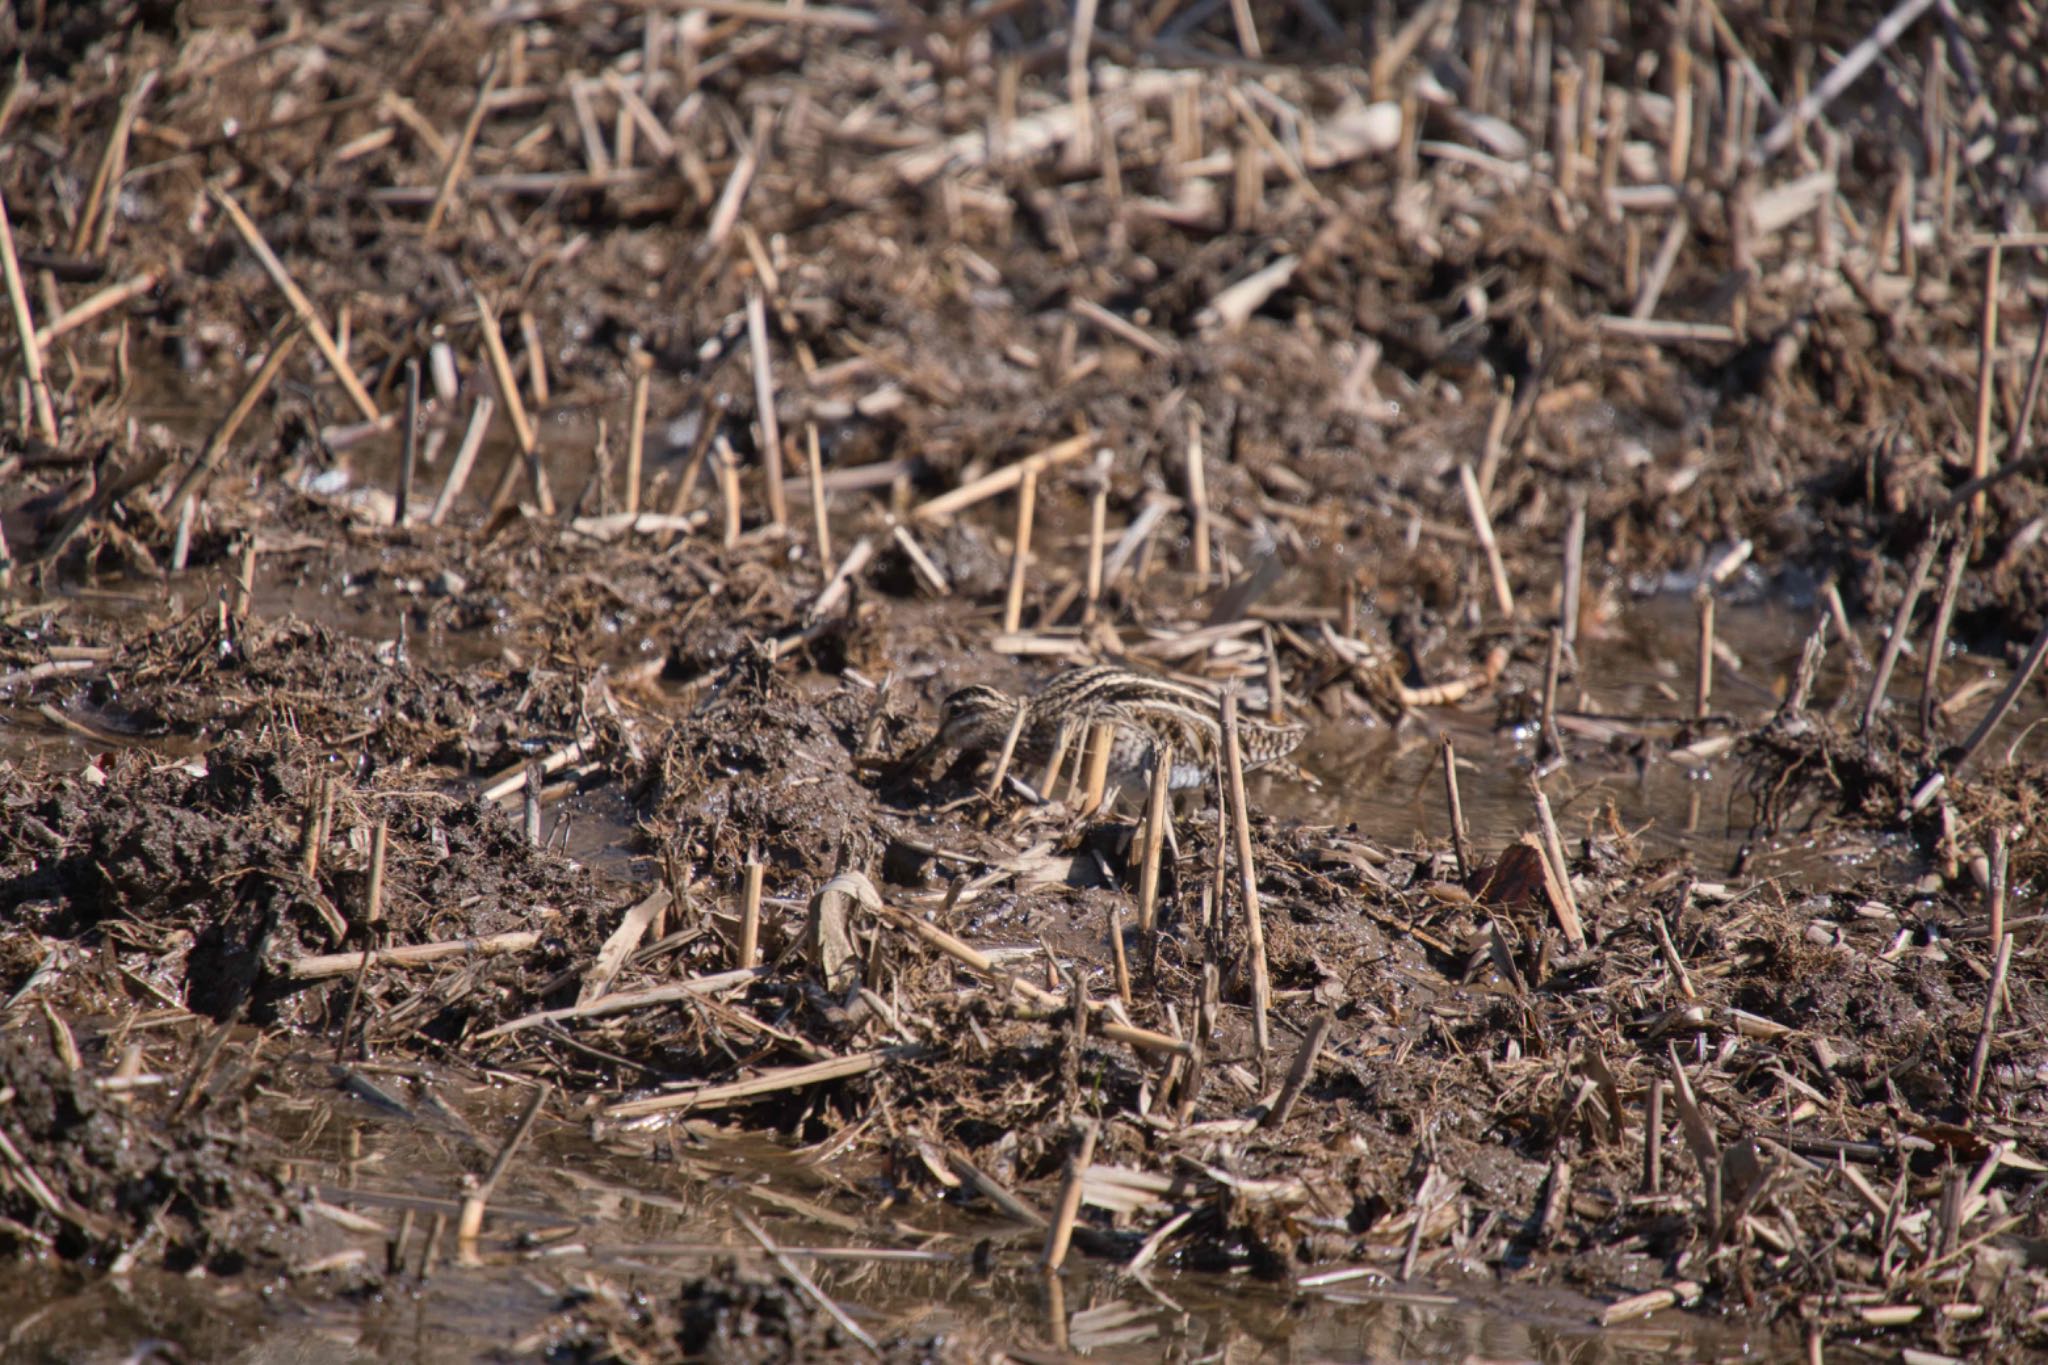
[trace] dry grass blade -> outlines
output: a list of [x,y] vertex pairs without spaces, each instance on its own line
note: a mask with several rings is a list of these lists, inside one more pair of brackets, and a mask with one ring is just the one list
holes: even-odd
[[381,414],[321,317],[251,220],[235,199],[224,191],[209,186],[208,196],[223,212],[281,294],[282,293],[331,368],[348,397],[367,422],[379,422]]
[[44,375],[42,351],[23,281],[4,194],[0,196],[0,265],[19,342],[38,431],[44,441],[53,445],[58,441],[58,429],[49,387]]
[[873,1354],[880,1356],[880,1348],[875,1339],[855,1322],[842,1306],[825,1293],[815,1280],[791,1259],[758,1223],[742,1210],[734,1209],[734,1216],[784,1273],[845,1332]]
[[1225,769],[1242,905],[1248,932],[1247,950],[1252,986],[1253,1035],[1255,1051],[1263,1069],[1270,1052],[1270,988],[1264,929],[1245,793],[1238,719],[1238,699],[1234,689],[1226,690],[1220,707]]
[[719,1108],[789,1090],[861,1076],[895,1061],[910,1060],[923,1055],[923,1049],[915,1047],[886,1048],[792,1067],[768,1070],[745,1080],[617,1103],[602,1111],[607,1118],[622,1120],[679,1110],[698,1111]]
[[[510,931],[492,935],[441,941],[373,951],[367,955],[368,966],[421,966],[453,957],[471,955],[513,954],[527,951],[539,942],[540,935],[532,931]],[[352,951],[302,957],[292,960],[287,967],[287,975],[294,980],[309,980],[349,973],[366,964],[365,954]]]

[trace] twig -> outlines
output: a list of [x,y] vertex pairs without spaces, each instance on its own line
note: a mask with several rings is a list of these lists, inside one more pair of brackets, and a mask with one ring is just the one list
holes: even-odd
[[1098,451],[1090,491],[1090,517],[1089,546],[1084,587],[1084,623],[1094,623],[1103,584],[1104,555],[1111,452],[1104,448]]
[[1713,678],[1713,663],[1715,639],[1715,598],[1711,588],[1703,584],[1698,594],[1698,656],[1693,719],[1697,722],[1703,722],[1709,717]]
[[1763,160],[1777,154],[1818,114],[1843,91],[1933,4],[1936,0],[1904,0],[1885,16],[1873,31],[1842,57],[1828,73],[1797,106],[1782,115],[1779,120],[1757,143],[1754,159]]
[[1208,499],[1206,489],[1203,419],[1200,408],[1190,403],[1187,423],[1186,473],[1190,531],[1191,567],[1199,582],[1206,584],[1210,578],[1212,566]]
[[542,1011],[518,1017],[474,1036],[479,1042],[568,1020],[604,1017],[655,1007],[698,996],[711,995],[747,984],[765,974],[766,968],[712,974],[662,986],[635,991],[608,993],[574,1006]]
[[223,212],[277,289],[285,298],[334,372],[345,392],[366,421],[377,422],[381,419],[377,407],[311,302],[291,277],[278,257],[238,203],[224,191],[208,186],[208,195]]
[[1950,775],[1960,773],[2016,704],[2021,693],[2048,654],[2048,626],[2044,626],[2033,642],[2022,663],[1998,698],[1944,768],[1931,775],[1916,788],[1907,807],[1907,814],[1918,813],[1941,790]]
[[411,505],[418,464],[421,369],[418,357],[412,356],[405,361],[405,399],[402,419],[400,468],[393,510],[393,526],[402,527],[407,520]]
[[735,1218],[758,1243],[783,1272],[848,1334],[874,1355],[881,1355],[878,1343],[789,1256],[745,1210],[734,1208],[733,1213]]
[[1178,347],[1155,336],[1098,304],[1085,299],[1076,299],[1069,304],[1069,309],[1073,314],[1118,338],[1159,359],[1172,361],[1181,353]]
[[[1996,351],[1999,321],[2002,244],[1994,239],[1987,256],[1980,338],[1978,377],[1972,468],[1973,480],[1983,480],[1989,475],[1991,464],[1991,429],[1997,365]],[[1985,511],[1986,493],[1978,492],[1970,504],[1973,520],[1980,523]],[[2014,432],[2013,439],[2019,440],[2019,432]]]
[[783,482],[783,470],[780,429],[776,409],[776,395],[767,330],[765,300],[759,289],[749,288],[746,298],[746,317],[757,411],[766,479],[769,522],[778,528],[786,525],[787,513]]
[[1142,868],[1140,876],[1138,926],[1142,937],[1148,943],[1156,931],[1161,858],[1169,817],[1170,784],[1174,757],[1171,743],[1161,739],[1153,747],[1153,763],[1145,819]]
[[439,229],[457,184],[466,170],[492,94],[499,80],[501,68],[500,53],[494,50],[489,58],[484,75],[456,145],[448,159],[422,230],[424,236],[431,238]]
[[1920,724],[1922,741],[1931,743],[1940,702],[1938,693],[1940,670],[1957,598],[1967,564],[1972,536],[1958,532],[1951,542],[1935,616],[1924,654],[1920,708]]
[[1486,559],[1497,607],[1504,618],[1512,620],[1515,613],[1514,599],[1492,524],[1473,470],[1469,464],[1460,464],[1459,475],[1468,512]]
[[1027,475],[1035,476],[1054,466],[1078,458],[1090,449],[1095,439],[1092,432],[1065,439],[922,504],[911,513],[917,521],[934,522],[953,515],[967,507],[1018,487]]
[[479,329],[486,348],[486,355],[500,399],[505,407],[534,491],[536,504],[544,517],[554,517],[556,509],[547,478],[538,455],[536,437],[507,354],[496,314],[479,289],[472,284],[471,293],[479,314]]
[[1076,1146],[1069,1159],[1060,1202],[1050,1228],[1041,1263],[1042,1269],[1049,1273],[1058,1272],[1068,1253],[1081,1206],[1087,1172],[1093,1161],[1098,1135],[1097,1123],[1089,1119],[1083,1123]]
[[4,270],[5,282],[39,433],[48,444],[55,445],[59,438],[52,398],[44,375],[42,350],[23,282],[4,195],[0,195],[0,270]]
[[1554,908],[1562,932],[1573,951],[1583,951],[1587,945],[1571,880],[1563,842],[1546,795],[1538,782],[1532,778],[1531,787],[1543,834],[1542,850],[1557,884],[1559,896]]
[[923,1055],[923,1049],[914,1047],[886,1048],[792,1067],[768,1070],[746,1080],[617,1103],[602,1111],[606,1117],[624,1120],[679,1109],[694,1110],[718,1108],[767,1095],[866,1074],[891,1061],[911,1059]]
[[1998,949],[1991,978],[1988,986],[1983,1018],[1972,1059],[1967,1089],[1966,1111],[1976,1110],[1986,1069],[2000,1002],[2004,990],[2015,940],[2011,934],[2004,934],[1998,940]]
[[744,868],[744,883],[741,925],[734,965],[737,970],[751,969],[758,964],[760,919],[765,867],[758,859],[750,857]]
[[672,904],[673,894],[667,886],[659,886],[628,910],[618,926],[606,940],[582,976],[578,991],[578,1006],[586,1005],[605,997],[617,975],[640,944],[653,923]]
[[499,1151],[480,1185],[464,1197],[458,1219],[457,1229],[458,1243],[465,1244],[472,1249],[481,1231],[486,1205],[535,1125],[544,1106],[553,1091],[552,1083],[543,1081],[536,1086],[511,1135]]
[[1003,628],[1004,634],[1015,634],[1020,626],[1035,508],[1038,471],[1034,468],[1024,470],[1019,486],[1011,570],[1005,601]]
[[74,255],[87,253],[102,259],[108,252],[119,199],[120,180],[125,172],[129,145],[141,104],[159,80],[160,68],[152,66],[142,73],[121,100],[114,125],[95,170],[94,178],[71,240],[70,249]]
[[1583,499],[1574,499],[1565,542],[1561,592],[1560,619],[1564,648],[1576,658],[1575,647],[1580,615],[1584,570],[1584,551],[1588,509]]
[[1859,725],[1859,733],[1867,736],[1884,701],[1892,672],[1905,645],[1911,618],[1927,579],[1940,541],[1935,526],[1930,522],[1919,552],[1910,570],[1900,603],[1895,613],[1887,640],[1875,672]]
[[1315,1019],[1297,1051],[1279,1094],[1272,1107],[1259,1121],[1260,1128],[1277,1128],[1286,1122],[1312,1074],[1317,1060],[1334,1026],[1334,1014],[1326,1010]]
[[303,331],[301,325],[292,325],[274,338],[268,354],[244,386],[230,410],[209,436],[199,455],[158,511],[164,512],[196,496],[239,429],[277,378]]
[[429,514],[428,525],[436,527],[440,526],[470,477],[495,408],[495,400],[490,394],[483,394],[478,397],[474,405],[462,440],[446,480]]
[[1262,1071],[1270,1054],[1270,989],[1265,939],[1245,793],[1235,687],[1224,691],[1221,706],[1222,736],[1242,901],[1247,926],[1252,988],[1254,1047]]
[[[820,568],[832,561],[827,495],[824,483],[820,438],[815,422],[806,422],[804,428],[815,550]],[[942,596],[948,589],[943,576],[909,537],[906,529],[900,525],[894,528],[895,537],[915,564],[921,559],[924,567],[934,575]]]
[[1449,822],[1455,860],[1461,883],[1469,880],[1473,872],[1473,862],[1466,831],[1457,775],[1457,761],[1451,736],[1446,732],[1441,738],[1441,756],[1446,792]]
[[[367,955],[371,966],[416,966],[467,954],[494,955],[524,952],[539,941],[540,935],[533,931],[512,931],[486,936],[441,941],[375,951]],[[287,967],[287,975],[294,980],[308,980],[343,974],[357,969],[364,961],[364,953],[349,952],[307,956],[292,960]]]
[[66,310],[55,319],[37,328],[36,336],[39,346],[46,347],[59,338],[156,287],[161,277],[158,271],[151,270],[98,291],[78,304]]
[[1662,1160],[1664,1080],[1653,1076],[1648,1082],[1645,1110],[1642,1192],[1649,1195],[1659,1195],[1662,1191]]
[[632,355],[633,382],[626,454],[624,509],[630,515],[640,510],[645,439],[652,366],[652,359],[636,348]]

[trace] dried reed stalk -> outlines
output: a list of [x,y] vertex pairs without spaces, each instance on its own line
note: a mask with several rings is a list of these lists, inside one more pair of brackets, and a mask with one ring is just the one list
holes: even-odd
[[1247,926],[1252,988],[1254,1046],[1262,1072],[1270,1055],[1270,987],[1263,922],[1245,794],[1236,689],[1231,688],[1224,691],[1221,707],[1223,749],[1242,903]]
[[209,187],[207,193],[224,214],[303,324],[350,399],[365,420],[374,423],[382,420],[378,409],[323,320],[249,217],[233,198],[218,188]]
[[4,271],[4,279],[17,336],[21,347],[23,363],[38,431],[44,441],[54,446],[59,436],[52,398],[44,373],[42,350],[25,290],[4,195],[0,195],[0,271]]
[[1038,471],[1034,468],[1028,468],[1023,472],[1019,486],[1011,570],[1006,594],[1003,621],[1003,633],[1016,634],[1020,625],[1035,510]]

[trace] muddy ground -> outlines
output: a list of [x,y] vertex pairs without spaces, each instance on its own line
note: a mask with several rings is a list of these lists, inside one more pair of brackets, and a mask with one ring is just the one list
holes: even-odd
[[[12,237],[0,474],[0,1235],[21,1274],[9,1347],[41,1356],[235,1357],[254,1335],[368,1353],[585,1359],[1459,1354],[2020,1358],[2048,1348],[2048,999],[2039,973],[2047,506],[2036,453],[2048,152],[2038,12],[1910,6],[1860,78],[1830,85],[1883,15],[1867,6],[1103,4],[1083,44],[1064,5],[809,6],[695,6],[16,6],[1,14],[0,183]],[[1137,792],[1107,810],[984,756],[906,765],[956,686],[1029,687],[1090,659],[1238,688],[1244,713],[1309,724],[1301,754],[1248,778],[1246,878],[1221,789],[1179,797],[1148,927]],[[1454,841],[1437,754],[1447,736],[1470,799]]]

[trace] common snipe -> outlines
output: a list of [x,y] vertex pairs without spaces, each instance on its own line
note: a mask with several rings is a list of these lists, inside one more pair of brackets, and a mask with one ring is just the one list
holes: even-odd
[[[1212,782],[1223,757],[1220,697],[1206,689],[1109,665],[1067,669],[1027,698],[1017,698],[985,684],[960,688],[945,699],[939,732],[905,762],[915,768],[940,751],[993,752],[1000,750],[1022,706],[1025,716],[1012,762],[1034,771],[1048,762],[1066,730],[1069,757],[1078,752],[1095,725],[1108,725],[1114,734],[1108,774],[1112,785],[1140,788],[1150,783],[1155,750],[1161,739],[1172,746],[1171,790],[1185,790]],[[1305,726],[1269,724],[1240,713],[1238,725],[1242,765],[1248,771],[1287,756],[1302,742]]]

